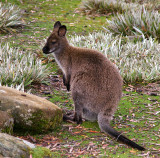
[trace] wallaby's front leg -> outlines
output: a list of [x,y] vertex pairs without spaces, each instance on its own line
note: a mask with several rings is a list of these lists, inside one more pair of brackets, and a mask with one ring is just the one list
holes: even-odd
[[69,92],[70,90],[70,75],[66,75],[68,76],[66,78],[64,74],[63,75],[63,82]]
[[64,73],[63,76],[63,83],[66,87],[66,81]]

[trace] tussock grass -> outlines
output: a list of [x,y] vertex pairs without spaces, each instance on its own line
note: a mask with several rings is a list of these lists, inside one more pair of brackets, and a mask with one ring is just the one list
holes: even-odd
[[158,0],[123,0],[127,3],[135,3],[140,5],[144,5],[148,10],[155,10],[160,11],[160,1]]
[[83,0],[79,8],[81,12],[88,14],[99,14],[108,15],[118,13],[124,13],[125,11],[138,10],[143,6],[148,10],[153,11],[151,10],[156,10],[160,11],[160,1],[156,0],[151,1],[149,0]]
[[151,37],[153,38],[157,38],[160,42],[160,14],[156,11],[148,12],[150,11],[144,10],[146,9],[142,7],[140,10],[134,11],[125,12],[123,15],[118,14],[115,16],[114,16],[112,20],[107,20],[108,25],[106,28],[107,31],[114,34],[114,35],[118,35],[122,34],[123,36],[127,36],[142,35],[146,37],[147,38]]
[[1,1],[0,4],[0,33],[9,33],[7,32],[13,33],[11,32],[16,32],[18,28],[20,28],[25,25],[23,20],[22,19],[22,12],[19,8],[14,5],[7,3],[9,4],[3,4]]
[[96,49],[105,54],[111,61],[117,65],[123,78],[126,83],[147,82],[151,82],[155,81],[160,80],[160,44],[153,39],[152,38],[146,39],[142,39],[144,40],[140,42],[140,41],[135,44],[128,39],[127,40],[129,41],[125,42],[123,41],[121,36],[117,36],[115,37],[111,34],[104,33],[100,32],[102,33],[96,33],[90,34],[87,36],[76,36],[71,38],[70,41],[74,46],[92,48],[92,49]]
[[81,13],[82,12],[83,12],[87,14],[110,14],[108,15],[115,13],[122,13],[123,11],[121,4],[122,3],[118,3],[118,1],[114,0],[83,0],[80,6]]
[[32,53],[25,52],[19,51],[21,50],[11,48],[8,43],[4,46],[0,45],[0,83],[1,85],[5,85],[13,87],[22,87],[26,88],[29,85],[33,83],[38,83],[45,82],[43,81],[47,78],[49,74],[49,70],[46,65],[42,65],[42,61],[41,60],[36,58]]

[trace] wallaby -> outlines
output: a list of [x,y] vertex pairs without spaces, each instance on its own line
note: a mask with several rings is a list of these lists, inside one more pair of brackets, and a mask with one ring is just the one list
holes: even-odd
[[135,143],[124,136],[120,133],[115,130],[110,126],[110,122],[116,109],[122,95],[122,86],[123,82],[119,72],[115,65],[111,62],[101,53],[95,50],[84,48],[79,48],[71,46],[68,42],[66,36],[67,29],[65,25],[61,25],[61,24],[58,20],[54,25],[53,31],[47,40],[47,42],[44,47],[42,51],[46,54],[53,53],[56,61],[61,69],[64,75],[63,80],[64,84],[67,88],[67,90],[71,90],[72,97],[74,102],[75,112],[73,120],[78,123],[82,123],[82,118],[92,121],[98,121],[99,126],[101,131],[105,132],[114,137],[118,140],[130,146],[139,150],[145,150],[145,148]]

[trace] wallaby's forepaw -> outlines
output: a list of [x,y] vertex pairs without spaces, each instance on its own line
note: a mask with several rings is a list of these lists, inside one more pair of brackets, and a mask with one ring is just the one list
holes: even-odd
[[70,84],[67,84],[66,86],[68,91],[70,91]]
[[66,87],[69,92],[70,90],[70,85],[69,80],[67,83],[65,76],[63,74],[63,83]]

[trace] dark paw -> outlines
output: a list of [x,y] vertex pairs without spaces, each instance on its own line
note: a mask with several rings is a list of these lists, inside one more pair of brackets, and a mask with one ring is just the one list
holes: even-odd
[[77,114],[76,112],[73,120],[73,121],[77,123],[78,124],[82,124],[83,120],[82,122],[82,116]]
[[73,121],[73,119],[74,119],[72,115],[68,115],[64,114],[63,117],[63,121]]
[[68,91],[70,91],[70,84],[67,84],[66,86]]

